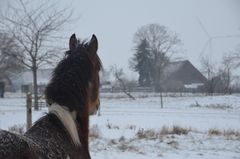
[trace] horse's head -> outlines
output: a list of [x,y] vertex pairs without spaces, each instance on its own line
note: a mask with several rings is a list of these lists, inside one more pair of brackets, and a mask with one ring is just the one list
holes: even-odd
[[80,42],[76,38],[75,33],[70,37],[69,44],[69,49],[66,53],[65,57],[60,61],[55,69],[54,69],[50,83],[46,86],[45,94],[47,102],[50,106],[54,103],[67,107],[70,111],[74,110],[81,116],[89,114],[94,114],[99,106],[100,103],[99,98],[99,72],[102,68],[100,59],[97,54],[98,44],[97,38],[94,34],[89,42]]
[[99,93],[99,88],[100,84],[99,79],[99,72],[101,69],[101,62],[97,54],[98,45],[98,41],[95,35],[92,35],[92,37],[90,41],[88,43],[84,44],[84,51],[82,52],[80,51],[82,50],[80,45],[77,40],[75,34],[73,34],[70,38],[69,42],[69,46],[70,52],[74,52],[85,53],[87,56],[89,60],[90,68],[91,69],[89,73],[90,73],[90,79],[88,83],[87,91],[88,97],[88,110],[90,115],[95,114],[96,114],[97,111],[100,104]]

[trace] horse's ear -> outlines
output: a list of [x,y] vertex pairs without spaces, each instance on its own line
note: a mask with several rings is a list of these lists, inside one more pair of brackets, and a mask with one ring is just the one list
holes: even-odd
[[91,39],[88,45],[88,49],[91,54],[96,54],[98,47],[98,42],[97,37],[93,34]]
[[72,50],[76,48],[77,46],[77,42],[76,35],[75,34],[72,34],[71,38],[70,36],[69,45],[69,49]]

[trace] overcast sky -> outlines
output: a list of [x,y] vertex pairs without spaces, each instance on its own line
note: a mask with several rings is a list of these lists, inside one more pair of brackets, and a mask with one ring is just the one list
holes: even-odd
[[[161,25],[165,25],[170,30],[176,32],[183,43],[181,51],[178,55],[185,59],[190,60],[196,67],[200,68],[200,64],[201,52],[209,38],[200,25],[197,19],[199,19],[206,30],[211,37],[217,36],[236,35],[240,35],[240,0],[154,0],[78,0],[63,0],[59,1],[59,6],[69,6],[73,8],[75,17],[81,16],[74,24],[74,27],[69,28],[65,28],[64,36],[70,36],[71,33],[76,33],[79,38],[89,38],[94,33],[98,37],[99,43],[99,54],[105,67],[107,68],[111,65],[115,64],[127,70],[129,65],[129,58],[133,56],[133,36],[137,29],[144,25],[152,23],[157,23]],[[214,62],[219,62],[224,54],[230,51],[234,51],[240,43],[240,37],[238,38],[229,38],[213,39],[211,52],[208,46],[203,53],[204,56],[211,53],[211,57]]]
[[[69,32],[76,32],[79,37],[89,37],[93,32],[97,35],[100,45],[99,53],[105,67],[116,64],[120,67],[127,69],[129,65],[128,63],[129,59],[133,54],[133,36],[137,29],[144,25],[152,23],[156,23],[167,26],[172,31],[176,32],[183,43],[181,51],[178,56],[180,56],[191,61],[197,68],[201,67],[200,63],[201,53],[206,43],[209,38],[200,25],[197,19],[199,19],[206,30],[211,37],[217,36],[234,35],[240,35],[240,1],[236,0],[153,0],[123,0],[119,1],[111,0],[87,0],[72,0],[72,7],[74,7],[74,11],[81,16],[78,23]],[[238,38],[231,38],[213,39],[212,44],[212,52],[208,46],[203,53],[205,55],[211,54],[212,61],[216,63],[220,61],[222,56],[228,52],[234,50],[240,42],[240,37]]]

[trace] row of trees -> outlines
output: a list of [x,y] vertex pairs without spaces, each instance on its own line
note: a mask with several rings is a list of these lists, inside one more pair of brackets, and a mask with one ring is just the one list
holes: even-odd
[[226,93],[230,94],[236,89],[233,83],[235,80],[235,85],[236,83],[236,79],[239,77],[235,76],[234,77],[234,73],[235,69],[239,68],[240,61],[239,63],[240,57],[240,51],[237,49],[236,51],[227,55],[222,58],[221,65],[220,64],[217,68],[217,65],[213,63],[209,57],[203,57],[201,61],[202,65],[202,71],[206,76],[207,77],[206,90],[208,94],[219,93]]

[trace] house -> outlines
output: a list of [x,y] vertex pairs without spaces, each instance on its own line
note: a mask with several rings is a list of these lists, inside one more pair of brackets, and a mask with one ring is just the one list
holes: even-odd
[[[21,92],[25,93],[29,91],[32,91],[33,87],[33,75],[31,70],[27,70],[25,71],[20,73],[15,75],[16,76],[11,77],[11,79],[13,82],[16,91],[17,90],[21,90]],[[50,80],[53,69],[38,69],[37,72],[37,79],[38,89],[39,93],[43,93],[45,87],[49,81]]]
[[202,73],[191,64],[188,60],[183,60],[185,61],[181,61],[173,62],[169,63],[163,71],[164,77],[163,81],[163,85],[162,87],[164,91],[179,91],[190,90],[203,89],[204,86],[207,81],[206,77],[202,75]]
[[13,91],[12,84],[11,80],[10,79],[6,74],[2,73],[0,75],[0,98],[3,98],[4,96],[5,91]]
[[[193,66],[190,61],[186,60],[183,61],[171,62],[164,68],[163,73],[163,78],[161,84],[162,90],[165,92],[182,92],[187,91],[189,92],[204,91],[207,80],[198,69]],[[116,86],[109,81],[105,82],[101,83],[100,91],[103,92],[117,92],[121,91],[121,88],[116,88]],[[147,87],[135,86],[131,88],[132,89],[126,88],[130,90],[127,91],[138,92],[151,92],[155,90],[155,88],[153,87]]]

